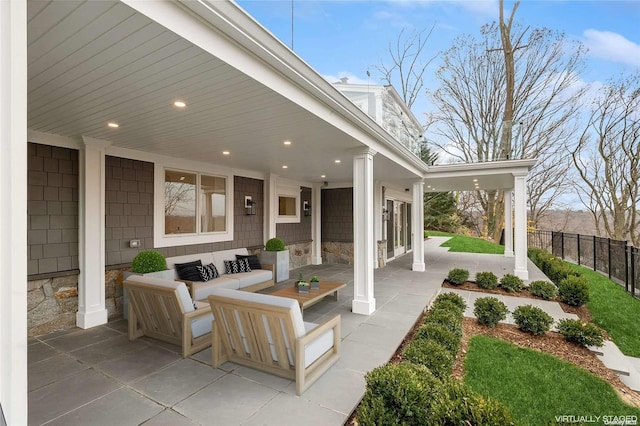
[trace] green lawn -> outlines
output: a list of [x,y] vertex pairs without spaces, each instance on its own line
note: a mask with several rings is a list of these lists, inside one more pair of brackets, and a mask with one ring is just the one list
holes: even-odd
[[[506,405],[517,422],[524,425],[542,425],[555,424],[555,416],[566,415],[582,416],[625,415],[640,416],[640,409],[631,407],[623,403],[609,384],[589,373],[571,364],[544,353],[522,348],[498,339],[482,336],[475,336],[470,341],[469,349],[464,362],[465,373],[464,382],[474,390],[486,396],[493,397]],[[591,424],[604,424],[600,422]]]
[[587,268],[567,263],[577,270],[589,280],[590,300],[587,305],[594,323],[605,329],[610,335],[612,340],[625,355],[636,357],[640,357],[640,300],[634,298],[627,294],[622,286],[618,285],[599,273]]
[[425,236],[448,236],[452,238],[441,245],[443,247],[449,247],[451,252],[487,253],[490,254],[504,254],[504,246],[497,244],[478,238],[454,234],[435,231],[425,231]]

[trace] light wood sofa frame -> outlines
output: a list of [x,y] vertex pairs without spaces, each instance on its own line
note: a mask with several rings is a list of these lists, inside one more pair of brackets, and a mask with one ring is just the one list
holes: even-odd
[[177,288],[163,287],[147,283],[125,280],[123,284],[128,294],[129,300],[128,311],[128,330],[129,340],[134,340],[142,336],[146,336],[182,347],[182,356],[186,357],[211,346],[211,332],[196,338],[193,337],[191,323],[195,320],[211,315],[210,305],[199,303],[197,309],[186,313],[181,303]]
[[[296,392],[299,396],[340,358],[340,315],[335,316],[319,324],[301,337],[296,338],[293,309],[299,309],[298,304],[292,298],[293,306],[288,308],[230,298],[215,294],[208,297],[216,321],[212,329],[212,341],[221,347],[221,351],[212,351],[212,364],[215,369],[224,362],[229,361],[293,380],[296,384]],[[306,347],[329,330],[333,330],[333,340],[331,348],[306,367],[305,353]],[[273,358],[271,345],[277,354],[277,361]],[[293,366],[290,362],[290,355],[293,359]]]

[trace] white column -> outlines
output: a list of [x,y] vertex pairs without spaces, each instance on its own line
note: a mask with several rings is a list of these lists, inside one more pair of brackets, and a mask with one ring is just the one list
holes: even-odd
[[13,1],[0,1],[0,54],[3,59],[0,63],[0,143],[1,150],[0,159],[0,272],[0,340],[0,402],[8,425],[27,424],[27,265],[27,132],[27,31],[26,0]]
[[374,312],[376,308],[374,294],[374,257],[376,242],[374,238],[373,197],[373,157],[376,151],[368,150],[354,155],[353,164],[353,185],[354,251],[354,299],[352,303],[352,309],[353,313],[368,315]]
[[529,278],[527,260],[527,244],[526,189],[526,175],[514,175],[514,191],[515,213],[514,227],[515,231],[514,240],[514,251],[515,259],[514,274],[525,280]]
[[78,311],[76,315],[76,325],[81,328],[90,328],[107,322],[108,313],[105,307],[105,161],[105,148],[110,144],[104,141],[83,137],[84,147],[80,150],[79,173],[79,259],[80,271],[78,287]]
[[277,184],[277,175],[271,173],[266,181],[265,179],[264,196],[264,238],[265,242],[270,239],[276,237],[276,218],[278,206],[277,194],[276,190]]
[[322,252],[321,229],[321,198],[322,184],[314,184],[312,190],[312,207],[311,205],[312,213],[312,252],[311,263],[314,265],[318,265],[322,264]]
[[504,243],[505,250],[504,251],[504,257],[514,257],[513,246],[513,202],[512,204],[513,196],[513,189],[509,189],[504,191],[504,216],[505,220]]
[[412,270],[415,271],[425,271],[424,254],[424,183],[422,179],[413,183],[412,194],[413,195],[412,206],[413,259]]

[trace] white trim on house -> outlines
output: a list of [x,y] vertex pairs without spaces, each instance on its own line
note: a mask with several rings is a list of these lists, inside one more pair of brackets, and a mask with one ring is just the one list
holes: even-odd
[[0,199],[2,203],[0,214],[0,312],[0,403],[8,425],[25,424],[28,415],[27,402],[27,286],[25,280],[27,273],[27,144],[23,141],[27,139],[27,19],[26,1],[0,1],[0,23],[1,33],[0,54],[3,59],[0,63],[0,143],[2,150],[0,157]]

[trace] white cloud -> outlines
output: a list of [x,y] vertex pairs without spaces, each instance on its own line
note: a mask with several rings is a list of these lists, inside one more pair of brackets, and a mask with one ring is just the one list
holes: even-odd
[[640,45],[632,41],[617,33],[606,31],[600,31],[592,29],[584,30],[585,43],[588,48],[591,55],[614,62],[636,66],[640,66]]
[[348,78],[348,83],[353,84],[378,84],[373,79],[369,78],[361,78],[350,72],[346,71],[341,71],[343,72],[338,72],[337,76],[335,75],[322,75],[328,82],[333,83],[339,82],[341,78]]

